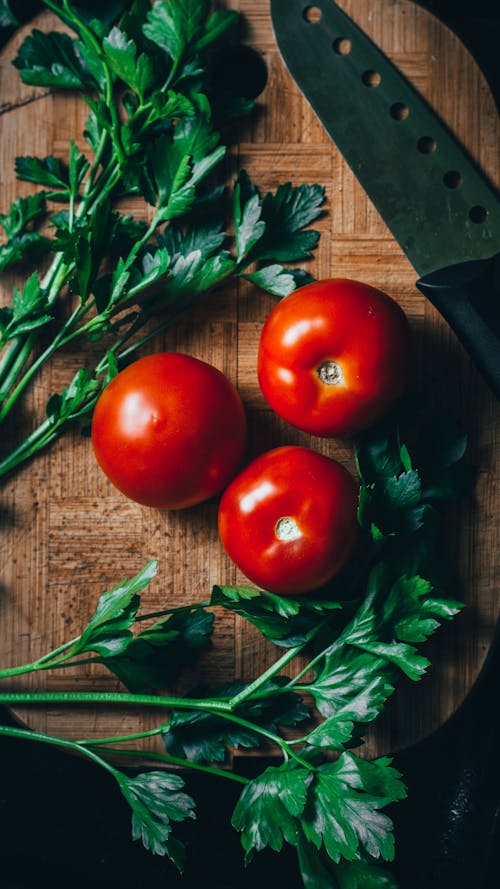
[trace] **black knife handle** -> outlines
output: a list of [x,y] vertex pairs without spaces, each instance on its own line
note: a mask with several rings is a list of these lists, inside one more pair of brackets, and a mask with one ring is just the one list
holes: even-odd
[[500,400],[500,253],[488,259],[468,261],[444,268],[425,275],[415,283],[418,288],[438,310],[448,322],[494,393]]

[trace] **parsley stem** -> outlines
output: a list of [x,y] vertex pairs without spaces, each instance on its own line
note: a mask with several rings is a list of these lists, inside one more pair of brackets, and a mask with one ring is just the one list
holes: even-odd
[[[17,384],[13,391],[4,403],[0,412],[0,422],[3,421],[17,400],[31,380],[45,363],[57,350],[63,344],[68,340],[63,339],[66,329],[72,325],[81,312],[81,306],[78,306],[72,314],[69,320],[54,338],[52,342],[38,357],[31,365]],[[65,269],[63,271],[67,274],[69,270]]]
[[[108,750],[104,748],[102,752],[122,756],[142,757],[196,771],[229,779],[235,782],[246,785],[250,780],[239,774],[212,766],[207,766],[190,760],[153,751],[146,751],[139,749],[122,749],[112,748]],[[78,741],[82,746],[100,750],[100,745],[122,741],[132,740],[157,734],[161,731],[161,728],[121,738],[110,738],[93,741]]]
[[67,692],[33,693],[29,692],[19,693],[0,693],[0,704],[12,705],[17,704],[28,704],[32,705],[44,703],[78,704],[83,703],[131,705],[190,710],[207,712],[248,729],[261,735],[280,747],[286,758],[292,758],[311,769],[311,764],[303,760],[293,750],[285,740],[275,733],[232,712],[228,702],[215,699],[178,698],[165,696],[108,692]]
[[197,602],[181,606],[174,607],[156,612],[136,616],[135,621],[136,623],[142,621],[158,618],[171,614],[176,614],[185,611],[190,611],[193,609],[212,607],[212,602],[208,601]]
[[345,641],[342,634],[333,645],[332,642],[321,651],[306,665],[301,669],[297,675],[290,680],[285,688],[290,688],[295,687],[307,690],[307,686],[297,686],[297,684],[309,670],[313,669],[316,664],[324,657],[327,651],[331,653],[337,648],[341,648],[345,643]]
[[64,421],[59,422],[55,422],[49,417],[43,422],[16,448],[3,460],[0,463],[0,477],[4,476],[13,471],[16,467],[55,440],[60,435],[59,430]]
[[70,749],[81,753],[103,767],[115,777],[119,774],[115,768],[104,759],[91,749],[82,745],[77,742],[37,732],[27,729],[18,728],[9,726],[0,726],[0,735],[12,737],[25,740],[42,742],[46,744]]
[[[5,400],[0,410],[0,423],[4,420],[26,387],[47,360],[59,349],[86,330],[86,326],[75,330],[74,325],[82,316],[88,312],[91,307],[88,303],[77,308],[63,326],[50,345],[33,363],[18,382],[18,377],[28,359],[36,340],[36,333],[32,332],[24,337],[19,338],[20,343],[2,358],[5,368],[11,365],[8,374],[1,387]],[[43,281],[41,286],[47,289],[46,300],[48,309],[54,304],[62,289],[73,273],[73,265],[63,262],[63,253],[58,253],[55,258]],[[94,190],[90,190],[81,202],[76,213],[76,219],[93,210],[104,200],[120,178],[119,170],[113,164],[103,172],[96,184],[100,187],[97,197]],[[142,240],[132,248],[134,256],[142,244]],[[3,368],[0,362],[0,381]],[[148,237],[152,234],[150,226]],[[87,326],[92,326],[93,319]]]
[[9,392],[15,384],[29,357],[36,342],[37,336],[33,331],[28,334],[18,336],[9,342],[8,346],[5,350],[0,363],[0,373],[1,387],[0,400],[8,396]]
[[73,647],[80,637],[78,636],[55,649],[33,662],[23,665],[0,669],[0,679],[7,678],[44,669],[49,669],[72,656],[70,654],[63,654]]
[[73,704],[83,703],[132,705],[194,710],[198,710],[224,716],[233,721],[237,719],[230,713],[227,702],[210,699],[181,698],[157,695],[136,694],[112,692],[64,692],[36,693],[26,692],[24,693],[0,693],[0,703],[9,704],[27,704],[50,703]]
[[307,643],[305,642],[287,650],[285,654],[280,658],[255,680],[239,693],[229,700],[229,705],[232,710],[252,696],[300,653]]
[[162,724],[152,729],[120,736],[112,736],[94,739],[79,739],[76,743],[86,746],[92,746],[90,747],[109,745],[109,744],[127,742],[156,736],[162,733],[167,726],[167,724]]
[[241,703],[249,698],[293,660],[298,656],[323,627],[329,618],[327,618],[316,625],[307,635],[305,641],[287,650],[284,655],[280,658],[255,680],[251,683],[237,695],[230,699],[229,704],[232,709],[236,708]]

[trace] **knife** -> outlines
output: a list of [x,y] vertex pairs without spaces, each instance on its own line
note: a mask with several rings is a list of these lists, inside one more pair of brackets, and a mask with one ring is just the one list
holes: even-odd
[[500,398],[500,205],[497,192],[450,130],[404,76],[360,28],[331,0],[271,0],[271,15],[276,40],[286,66],[418,274],[417,286],[449,323],[496,396]]

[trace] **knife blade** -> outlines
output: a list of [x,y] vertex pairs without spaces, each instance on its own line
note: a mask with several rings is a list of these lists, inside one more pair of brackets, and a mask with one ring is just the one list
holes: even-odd
[[498,398],[500,394],[500,204],[497,191],[449,129],[407,79],[362,30],[331,0],[271,0],[271,14],[276,41],[286,66],[418,274],[417,286],[446,318]]

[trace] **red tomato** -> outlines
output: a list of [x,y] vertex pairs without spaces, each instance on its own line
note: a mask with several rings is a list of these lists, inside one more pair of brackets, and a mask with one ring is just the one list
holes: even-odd
[[270,313],[262,330],[258,359],[258,378],[264,396],[274,411],[291,424],[310,433],[323,436],[351,435],[372,425],[398,398],[408,382],[411,357],[410,329],[406,317],[400,307],[383,292],[362,283],[346,279],[330,279],[304,286],[283,299]]
[[92,442],[99,465],[116,487],[128,497],[144,505],[172,509],[187,507],[209,498],[222,489],[234,475],[240,464],[245,443],[246,423],[243,406],[235,387],[221,372],[203,361],[179,353],[161,353],[142,358],[118,374],[105,388],[96,405],[92,425]]
[[307,448],[298,446],[284,446],[263,454],[244,469],[231,483],[223,494],[219,509],[219,533],[226,552],[243,573],[257,586],[279,594],[299,594],[315,589],[330,580],[346,562],[352,551],[358,535],[357,510],[357,488],[350,474],[338,463]]

